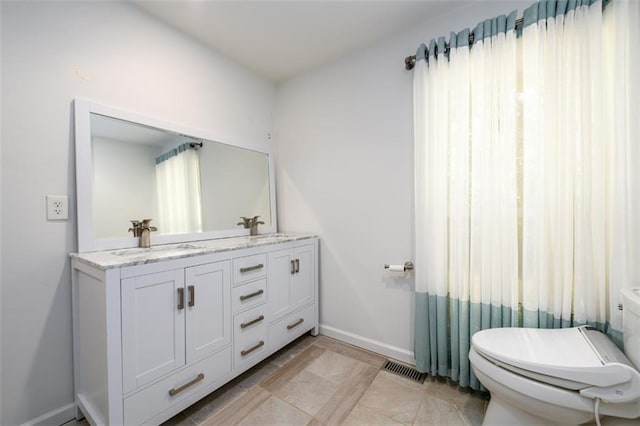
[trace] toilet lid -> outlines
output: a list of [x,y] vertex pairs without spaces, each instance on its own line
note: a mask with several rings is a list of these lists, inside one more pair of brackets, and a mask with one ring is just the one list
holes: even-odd
[[[564,380],[568,389],[581,389],[591,386],[609,386],[630,381],[631,374],[627,365],[631,365],[622,352],[602,333],[583,327],[561,329],[501,328],[483,330],[473,335],[472,345],[479,354],[490,359],[495,363],[519,373],[523,373],[535,379],[562,386]],[[598,333],[590,336],[589,333]]]

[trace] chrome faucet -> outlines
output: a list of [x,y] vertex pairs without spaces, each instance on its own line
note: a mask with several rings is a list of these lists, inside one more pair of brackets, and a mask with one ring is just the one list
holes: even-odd
[[144,219],[141,221],[135,220],[131,220],[132,226],[128,231],[133,233],[133,237],[139,237],[139,247],[144,248],[150,247],[150,232],[157,231],[157,228],[153,226],[149,226],[152,219]]
[[242,222],[238,222],[237,225],[241,225],[246,229],[250,229],[250,235],[253,236],[257,235],[258,231],[258,225],[263,224],[265,223],[262,221],[257,221],[260,216],[256,216],[252,218],[242,217],[241,216]]

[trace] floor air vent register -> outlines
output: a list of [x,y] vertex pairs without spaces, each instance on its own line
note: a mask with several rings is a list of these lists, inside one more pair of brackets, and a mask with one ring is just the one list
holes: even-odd
[[383,369],[397,375],[411,380],[418,383],[423,384],[427,376],[427,373],[422,373],[418,372],[415,368],[409,367],[390,360],[388,360],[383,367]]

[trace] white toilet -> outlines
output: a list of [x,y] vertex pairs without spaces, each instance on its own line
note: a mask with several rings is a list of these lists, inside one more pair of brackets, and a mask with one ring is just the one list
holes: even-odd
[[640,320],[640,287],[622,291],[623,305],[624,343],[626,356],[602,332],[586,327],[558,329],[498,328],[480,331],[473,336],[469,357],[474,373],[491,394],[491,399],[484,418],[484,425],[545,425],[558,424],[563,425],[588,423],[640,425]]

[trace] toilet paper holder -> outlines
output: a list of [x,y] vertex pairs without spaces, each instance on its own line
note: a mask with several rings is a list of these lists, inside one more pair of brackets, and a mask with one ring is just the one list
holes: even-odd
[[402,265],[393,265],[385,264],[383,268],[392,271],[409,271],[414,269],[414,265],[411,261],[407,261]]

